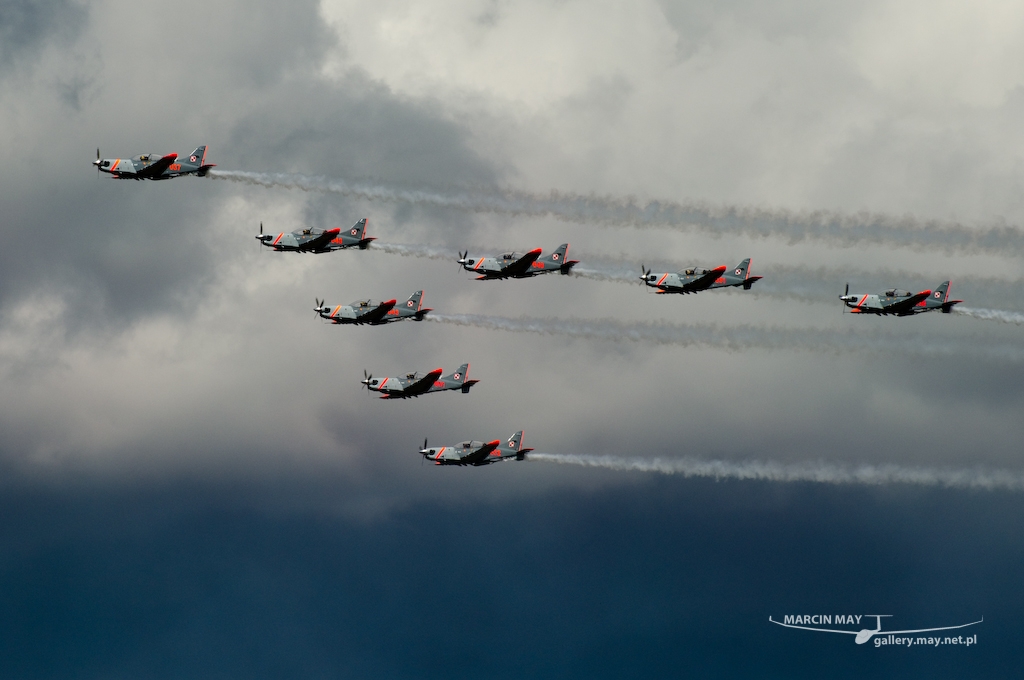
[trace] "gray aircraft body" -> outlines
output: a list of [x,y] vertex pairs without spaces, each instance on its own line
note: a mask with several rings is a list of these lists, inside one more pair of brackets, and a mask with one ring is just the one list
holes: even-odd
[[436,392],[461,390],[463,394],[468,394],[472,386],[479,382],[478,380],[468,380],[469,363],[465,363],[457,370],[446,376],[442,376],[443,369],[438,368],[422,376],[417,373],[412,373],[402,377],[386,377],[382,379],[378,379],[364,372],[364,379],[361,383],[370,390],[381,393],[381,399],[409,398]]
[[478,274],[477,280],[516,278],[527,278],[556,271],[564,275],[569,274],[571,269],[579,261],[566,259],[569,244],[565,243],[558,247],[552,254],[545,258],[540,257],[542,250],[538,248],[519,256],[516,252],[505,253],[497,257],[468,257],[468,251],[460,254],[458,262],[465,270]]
[[215,164],[205,164],[206,145],[196,148],[187,158],[179,159],[176,152],[164,155],[155,153],[141,154],[129,159],[101,159],[99,149],[97,149],[97,159],[92,163],[99,171],[107,173],[118,179],[153,180],[164,180],[183,175],[192,174],[203,177]]
[[534,449],[522,447],[523,431],[519,431],[510,437],[507,441],[495,440],[489,442],[477,441],[466,441],[453,446],[429,447],[426,440],[419,452],[426,459],[440,465],[481,466],[513,458],[517,460],[524,460],[527,453]]
[[318,254],[355,247],[365,250],[375,238],[364,236],[367,220],[363,218],[348,230],[343,232],[339,227],[329,230],[307,229],[288,233],[270,234],[263,233],[263,223],[260,224],[260,233],[255,237],[261,244],[279,252],[287,251],[296,252],[309,252]]
[[396,299],[379,302],[368,300],[355,301],[347,305],[328,306],[318,298],[314,311],[322,318],[336,324],[357,324],[381,325],[406,319],[422,321],[425,315],[433,310],[429,308],[422,308],[422,298],[424,290],[415,292],[405,303],[398,305]]
[[931,311],[940,310],[944,313],[950,313],[954,305],[959,304],[963,300],[949,300],[950,281],[945,281],[933,290],[926,290],[913,294],[908,291],[892,288],[880,294],[849,294],[849,285],[847,284],[844,294],[839,297],[851,313],[882,315],[909,316]]
[[711,289],[733,287],[742,287],[746,290],[763,277],[749,275],[750,258],[746,258],[730,272],[725,265],[710,270],[694,267],[675,273],[654,273],[643,268],[640,278],[646,286],[656,288],[658,293],[672,293],[689,294]]

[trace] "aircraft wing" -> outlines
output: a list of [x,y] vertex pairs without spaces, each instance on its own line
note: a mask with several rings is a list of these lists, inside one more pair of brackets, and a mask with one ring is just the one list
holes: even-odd
[[164,156],[160,159],[152,164],[138,171],[137,176],[141,178],[154,178],[160,176],[177,158],[177,153],[172,153]]
[[500,446],[501,440],[495,440],[486,444],[476,451],[463,458],[461,462],[465,464],[479,465],[484,464],[492,452]]
[[382,303],[375,308],[359,316],[357,320],[362,323],[371,323],[381,321],[387,314],[390,310],[394,308],[397,303],[396,298]]
[[437,379],[441,376],[443,369],[439,368],[428,373],[421,379],[405,388],[400,396],[404,397],[415,396],[426,393]]
[[910,312],[912,308],[931,294],[931,290],[925,290],[884,307],[884,312],[889,313],[897,313]]
[[725,266],[719,266],[705,274],[699,278],[687,284],[686,288],[702,290],[707,288],[725,272],[726,268]]
[[540,256],[543,250],[538,248],[530,251],[520,258],[506,266],[502,272],[503,276],[518,276],[527,272]]
[[303,247],[310,250],[318,251],[326,249],[330,243],[340,232],[340,228],[335,228],[330,230],[325,231],[316,237],[306,242]]

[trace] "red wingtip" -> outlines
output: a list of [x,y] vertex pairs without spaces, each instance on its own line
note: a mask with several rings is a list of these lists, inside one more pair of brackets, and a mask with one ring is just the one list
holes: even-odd
[[335,228],[326,231],[325,234],[336,235],[340,233],[340,228]]
[[177,154],[175,153],[170,153],[163,157],[163,159],[169,159],[173,160],[177,158]]
[[537,248],[530,251],[526,254],[534,254],[534,253],[538,254],[542,253],[542,249],[541,248]]
[[723,266],[716,267],[713,271],[713,273],[720,274],[725,272],[727,268],[726,266],[722,265]]
[[501,440],[493,440],[486,445],[491,446],[500,446],[501,442]]
[[386,301],[381,304],[383,305],[389,305],[393,306],[397,304],[397,299],[391,299],[393,300]]

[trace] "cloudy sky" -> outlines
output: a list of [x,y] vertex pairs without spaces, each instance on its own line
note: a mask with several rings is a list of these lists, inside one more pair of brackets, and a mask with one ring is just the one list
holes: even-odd
[[[0,0],[0,346],[0,675],[7,677],[582,677],[744,675],[1000,674],[1019,667],[1023,494],[1024,327],[1024,10],[1012,2],[805,2],[383,1],[148,3]],[[947,626],[979,620],[977,647],[891,649],[771,626],[769,615],[891,613],[886,629]],[[457,251],[550,250],[567,241],[582,275],[480,283],[456,267]],[[736,263],[748,256],[763,279],[752,290],[656,297],[636,282],[641,263],[662,270]],[[203,143],[220,175],[160,182],[116,182],[89,167],[98,146],[105,157],[188,151]],[[931,288],[948,278],[964,313],[900,319],[842,315],[839,293]],[[438,320],[373,328],[327,327],[313,314],[314,300],[404,299],[420,288]],[[520,429],[546,459],[468,469],[422,465],[419,444],[503,438]],[[382,248],[317,256],[260,252],[255,233],[349,226],[364,216]],[[390,403],[359,390],[363,370],[387,376],[469,363],[473,392]]]

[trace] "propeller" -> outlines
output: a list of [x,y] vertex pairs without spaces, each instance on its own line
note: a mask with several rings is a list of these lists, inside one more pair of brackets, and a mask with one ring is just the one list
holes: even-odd
[[647,278],[651,272],[651,269],[646,269],[645,271],[645,267],[642,263],[641,268],[642,275],[639,277],[642,283],[642,285],[646,285]]
[[843,301],[843,305],[841,313],[846,314],[848,306],[846,304],[846,300],[849,294],[849,283],[847,282],[845,287],[844,294],[839,298]]
[[364,379],[361,383],[363,387],[368,388],[373,378],[372,374],[368,374],[364,368]]
[[96,159],[93,163],[97,170],[98,173],[100,169],[101,156],[100,158],[100,150],[97,146],[96,155]]
[[459,255],[458,264],[460,268],[466,264],[468,255],[468,250],[464,252],[459,251]]
[[319,298],[315,298],[316,300],[316,306],[314,309],[315,314],[319,316],[325,311],[323,307],[325,300],[320,300]]

